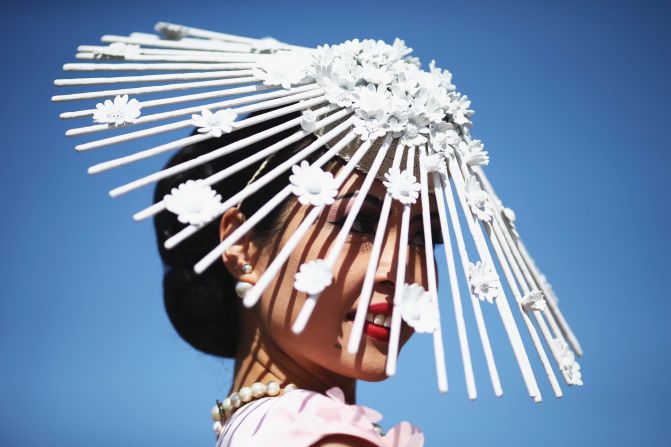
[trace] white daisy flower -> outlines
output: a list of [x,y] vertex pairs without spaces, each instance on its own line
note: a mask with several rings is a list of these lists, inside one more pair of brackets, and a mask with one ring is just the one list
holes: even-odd
[[432,333],[438,328],[439,322],[439,318],[438,307],[434,295],[427,291],[419,284],[413,283],[412,285],[404,284],[399,304],[401,313],[402,319],[418,333]]
[[222,136],[223,133],[229,133],[235,128],[233,124],[238,115],[231,109],[218,110],[217,112],[213,113],[208,109],[203,109],[200,115],[196,114],[192,114],[192,124],[197,127],[199,133],[208,133],[212,136],[217,138]]
[[356,67],[356,74],[357,78],[362,80],[367,83],[382,85],[385,85],[390,83],[392,79],[391,73],[388,72],[384,66],[378,66],[375,64],[368,62]]
[[470,118],[474,112],[469,109],[471,102],[466,95],[462,95],[454,92],[450,94],[451,101],[448,106],[447,113],[450,114],[455,124],[462,126],[470,126],[471,122]]
[[408,121],[405,125],[401,137],[400,142],[406,146],[417,146],[425,143],[429,140],[426,135],[430,132],[429,127],[429,119],[423,115],[411,113],[408,116]]
[[221,196],[213,189],[202,180],[188,180],[184,183],[180,184],[177,188],[173,188],[170,193],[164,196],[163,201],[167,210],[177,215],[179,221],[185,224],[196,225],[202,225],[209,222],[220,214]]
[[430,73],[434,75],[437,79],[440,86],[448,92],[453,92],[456,88],[452,82],[452,73],[446,69],[440,69],[435,66],[435,62],[436,61],[432,60],[429,65]]
[[411,174],[408,170],[401,171],[397,168],[392,167],[384,174],[386,181],[382,181],[392,198],[399,201],[404,205],[413,204],[416,202],[421,186],[416,180],[415,176]]
[[307,132],[314,132],[317,127],[317,122],[319,119],[319,115],[315,111],[311,110],[306,110],[302,112],[302,118],[300,124],[302,129]]
[[522,298],[521,304],[524,310],[528,312],[533,311],[543,311],[546,309],[547,305],[542,292],[538,290],[532,290]]
[[354,127],[353,130],[359,137],[363,141],[374,140],[384,136],[387,132],[387,128],[384,114],[376,115],[370,115],[370,116],[363,114],[360,117],[357,113],[352,122]]
[[433,152],[439,153],[441,152],[447,157],[452,157],[455,153],[455,148],[459,145],[461,138],[457,132],[456,132],[452,123],[442,122],[430,125],[430,146]]
[[444,155],[440,153],[434,153],[427,156],[423,152],[420,156],[420,161],[429,173],[434,172],[438,172],[444,175],[448,174],[447,173],[445,159]]
[[263,81],[263,85],[275,86],[280,84],[283,88],[287,89],[305,82],[311,77],[311,57],[310,53],[298,50],[291,50],[291,51],[275,53],[271,55],[265,56],[257,62],[257,67],[253,68],[253,75]]
[[113,101],[108,99],[96,105],[96,109],[93,114],[93,118],[94,122],[104,124],[111,124],[116,126],[120,126],[124,124],[133,122],[141,115],[141,106],[137,99],[129,99],[128,95],[116,95]]
[[357,87],[354,91],[353,98],[354,107],[359,111],[363,112],[367,115],[376,115],[384,114],[390,105],[390,93],[384,85],[376,86],[373,84],[367,84],[369,85]]
[[304,159],[300,165],[291,166],[293,174],[289,177],[292,193],[296,195],[300,204],[317,206],[324,205],[329,205],[333,203],[337,194],[337,185],[332,173],[323,170],[319,167],[311,165]]
[[326,261],[322,259],[318,259],[307,262],[301,265],[299,271],[295,276],[294,288],[309,295],[315,295],[320,293],[332,283],[332,273],[331,269]]
[[478,181],[475,176],[470,176],[466,181],[465,189],[467,202],[470,207],[471,211],[475,214],[477,218],[483,221],[490,221],[494,213],[493,205],[489,196],[486,192],[482,190]]
[[496,274],[488,263],[479,261],[475,264],[469,262],[469,282],[473,295],[483,301],[485,300],[492,304],[497,297],[501,288],[501,284]]
[[461,141],[458,146],[458,150],[464,162],[469,165],[488,165],[489,163],[488,151],[484,151],[484,146],[480,140],[472,140],[470,141]]

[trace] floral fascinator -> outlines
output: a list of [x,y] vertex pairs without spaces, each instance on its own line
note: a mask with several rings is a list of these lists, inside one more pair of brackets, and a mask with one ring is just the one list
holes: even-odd
[[[282,174],[290,173],[288,184],[192,267],[200,274],[284,200],[292,196],[312,209],[244,298],[244,306],[253,307],[306,232],[335,197],[339,188],[356,168],[366,176],[340,231],[323,259],[308,259],[295,274],[294,288],[309,295],[291,329],[296,333],[303,331],[324,289],[331,284],[334,266],[374,178],[382,181],[386,190],[347,350],[354,354],[359,348],[392,201],[402,204],[396,288],[394,294],[386,373],[395,374],[402,321],[433,338],[438,389],[446,393],[448,385],[439,307],[453,305],[456,329],[468,397],[477,398],[471,352],[476,344],[466,336],[465,307],[471,307],[495,395],[503,393],[482,309],[486,305],[497,309],[530,397],[539,402],[542,396],[530,360],[539,361],[556,397],[562,396],[559,375],[567,385],[582,385],[580,367],[574,357],[583,351],[560,310],[553,289],[531,258],[516,229],[514,212],[499,199],[483,170],[490,160],[482,142],[471,135],[471,101],[456,89],[450,72],[431,63],[426,71],[403,41],[350,40],[340,44],[306,48],[268,38],[256,39],[161,22],[153,32],[103,36],[101,45],[79,45],[76,57],[81,62],[64,64],[64,71],[79,73],[81,77],[55,80],[59,87],[83,86],[90,91],[53,96],[53,102],[90,105],[61,113],[60,118],[81,123],[67,131],[67,136],[90,136],[95,139],[74,146],[82,152],[137,140],[137,152],[90,166],[88,173],[96,174],[268,121],[280,119],[278,124],[195,158],[147,175],[109,191],[114,198],[290,130],[294,132],[208,177],[184,182],[155,203],[133,215],[138,222],[160,213],[174,213],[184,227],[165,241],[166,250],[187,242],[189,237]],[[421,202],[429,289],[404,282],[411,206]],[[246,167],[272,156],[311,134],[314,141],[267,172],[254,178],[226,201],[211,187]],[[435,201],[443,243],[435,259],[446,264],[445,290],[438,294],[429,209],[429,201]],[[336,156],[344,160],[344,166],[335,176],[321,168]],[[531,346],[524,346],[520,330],[527,331]],[[321,149],[324,153],[310,164],[307,157]],[[147,94],[163,93],[161,99],[144,99]],[[112,129],[123,130],[110,137],[104,135]]]

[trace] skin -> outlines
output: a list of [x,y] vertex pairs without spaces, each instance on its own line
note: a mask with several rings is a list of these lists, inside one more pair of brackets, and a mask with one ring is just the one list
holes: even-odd
[[[294,275],[305,261],[326,257],[355,198],[337,198],[334,204],[326,207],[293,252],[283,267],[263,293],[261,300],[250,310],[240,303],[241,327],[235,364],[235,376],[230,392],[258,381],[266,383],[272,379],[283,384],[294,383],[300,388],[324,392],[335,385],[342,389],[349,404],[355,403],[356,380],[379,381],[386,379],[385,367],[388,343],[363,335],[358,354],[348,354],[347,345],[353,325],[346,315],[356,310],[369,259],[376,227],[386,190],[382,182],[375,180],[335,265],[333,283],[323,291],[303,334],[294,334],[290,329],[308,295],[294,289]],[[302,205],[292,198],[285,209],[281,232],[267,244],[257,243],[253,230],[222,254],[223,262],[232,275],[240,280],[255,284],[268,265],[300,224],[312,207]],[[379,262],[375,273],[371,304],[393,301],[398,261],[398,250],[403,204],[393,201]],[[421,217],[421,201],[419,197],[412,207],[405,281],[428,287]],[[245,216],[235,207],[224,212],[220,222],[220,238],[224,238],[245,222]],[[365,175],[355,170],[340,187],[337,197],[357,192],[361,187]],[[350,445],[369,445],[347,437],[324,438],[319,445],[327,446]],[[404,322],[401,330],[400,347],[412,336],[413,330]],[[342,165],[339,161],[328,168],[336,175]],[[245,274],[241,268],[247,262],[253,266],[252,272]],[[434,241],[439,227],[437,218],[432,221]]]

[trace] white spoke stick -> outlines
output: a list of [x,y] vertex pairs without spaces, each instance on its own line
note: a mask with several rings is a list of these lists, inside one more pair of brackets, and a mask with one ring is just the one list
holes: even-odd
[[[528,391],[529,395],[534,399],[538,394],[538,387],[532,370],[521,338],[505,295],[505,291],[501,287],[500,294],[495,300],[496,305],[503,323]],[[492,269],[496,269],[495,268],[491,255],[487,246],[481,229],[466,200],[465,193],[464,179],[455,159],[449,159],[449,170],[455,182],[455,188],[458,196],[468,224],[475,241],[477,250],[482,260],[489,263]]]
[[[488,222],[486,226],[490,236],[496,255],[513,292],[513,294],[518,304],[518,308],[528,330],[554,393],[556,397],[561,397],[563,394],[543,346],[527,312],[522,306],[522,296],[519,291],[515,282],[515,278],[519,281],[522,286],[525,295],[530,291],[520,274],[519,268],[513,258],[509,248],[505,243],[501,244],[502,236],[498,222],[494,221],[493,225]],[[538,312],[530,310],[529,313],[533,314],[540,326],[545,324]],[[551,346],[551,341],[546,338],[546,342]],[[515,277],[513,277],[510,266],[512,266]],[[544,335],[545,333],[541,327],[541,331]]]
[[106,77],[59,79],[54,80],[54,85],[59,86],[73,86],[96,85],[122,83],[141,82],[183,81],[198,79],[221,79],[253,76],[253,70],[240,70],[230,71],[211,71],[149,75]]
[[168,71],[191,70],[228,70],[249,69],[255,67],[256,63],[221,63],[217,64],[209,63],[68,63],[63,65],[63,71]]
[[77,47],[77,53],[93,53],[95,59],[101,59],[114,58],[122,59],[126,56],[145,55],[171,55],[194,56],[201,56],[216,55],[220,57],[226,53],[218,51],[214,52],[209,50],[195,49],[188,50],[184,49],[164,48],[158,48],[142,47],[134,49],[128,53],[121,51],[117,55],[113,49],[110,54],[110,47],[105,45],[81,45]]
[[471,401],[477,398],[477,393],[465,322],[454,257],[445,207],[445,198],[442,183],[441,174],[435,171],[432,176],[434,191],[444,244],[444,248],[448,271],[448,275],[452,297],[457,331],[458,335],[468,397]]
[[488,370],[495,395],[501,397],[503,392],[495,362],[479,299],[475,297],[470,286],[469,277],[469,260],[465,245],[464,238],[455,202],[449,180],[446,178],[440,191],[444,193],[447,203],[451,221],[454,227],[455,236],[462,266],[466,280],[480,338],[482,344]]
[[[358,352],[362,336],[373,288],[376,273],[388,222],[391,205],[393,200],[390,194],[386,193],[383,202],[370,256],[367,267],[360,296],[348,344],[348,352],[354,354]],[[392,168],[397,168],[400,164],[402,154],[404,146],[398,142],[392,164]]]
[[[562,340],[566,337],[577,355],[582,355],[583,351],[577,338],[566,321],[557,304],[557,300],[551,288],[547,283],[528,253],[521,239],[515,238],[516,242],[512,242],[512,238],[507,230],[506,232],[507,238],[512,249],[518,260],[519,265],[524,269],[525,276],[530,275],[543,293],[548,304],[548,309],[543,313],[550,323],[556,336]],[[484,172],[478,165],[472,168],[481,180],[483,185],[489,194],[493,197],[497,197],[491,184],[488,180]],[[561,329],[557,325],[555,318],[557,319]]]
[[[247,37],[212,31],[187,26],[172,24],[164,22],[160,22],[160,25],[179,27],[185,30],[188,36],[196,37],[197,38],[210,39],[227,42],[231,42],[244,43],[248,45],[255,45],[256,43],[263,42],[263,39],[259,39]],[[295,45],[290,45],[282,43],[282,45],[286,45],[295,48],[305,48]]]
[[[385,139],[364,179],[345,220],[325,259],[326,263],[332,271],[339,256],[345,244],[346,239],[370,188],[374,180],[388,150],[392,140],[391,134],[388,134]],[[292,331],[297,334],[301,333],[307,324],[321,294],[314,294],[308,296],[301,309],[292,327]]]
[[187,41],[146,38],[135,38],[117,35],[105,35],[101,37],[101,41],[105,43],[111,43],[120,42],[128,44],[152,47],[192,50],[201,50],[225,53],[233,53],[242,52],[251,57],[260,55],[249,53],[249,45],[245,45],[236,43],[228,43],[216,41],[211,41],[203,40],[199,42],[192,40]]
[[[397,367],[397,362],[400,340],[401,327],[402,323],[400,305],[401,296],[405,288],[405,282],[407,262],[409,224],[410,218],[411,204],[404,204],[401,219],[401,225],[398,249],[398,259],[396,281],[394,295],[390,336],[389,345],[387,354],[386,373],[389,377],[395,375]],[[414,171],[415,147],[408,147],[406,168],[411,174]]]
[[260,83],[259,79],[252,76],[217,80],[186,82],[180,83],[141,87],[127,88],[79,93],[52,96],[52,101],[57,102],[77,100],[94,99],[109,97],[113,97],[117,95],[135,95],[185,90],[199,88],[205,88],[257,83]]
[[[433,296],[435,300],[438,312],[439,320],[437,327],[432,335],[433,339],[434,355],[439,392],[446,393],[448,390],[448,383],[445,360],[445,356],[442,332],[442,322],[438,297],[438,290],[436,276],[433,246],[432,226],[430,212],[430,204],[428,186],[428,178],[425,166],[422,162],[420,156],[420,175],[422,218],[424,236],[425,256],[428,284],[428,290]],[[422,155],[426,156],[426,145],[420,148]]]
[[[125,61],[142,62],[164,62],[187,63],[214,63],[218,64],[225,63],[256,63],[257,59],[247,54],[241,53],[203,52],[202,55],[193,54],[191,55],[166,54],[160,55],[135,53],[137,54],[125,54],[121,59]],[[94,53],[84,52],[86,53],[76,53],[75,58],[79,60],[99,60],[100,56]]]

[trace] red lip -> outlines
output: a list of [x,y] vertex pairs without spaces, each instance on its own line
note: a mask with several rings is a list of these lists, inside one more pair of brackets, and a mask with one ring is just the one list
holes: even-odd
[[377,325],[373,323],[367,321],[364,323],[363,332],[367,335],[382,342],[389,342],[390,336],[390,328],[385,327]]
[[[377,340],[384,342],[388,342],[390,338],[390,328],[378,325],[371,322],[364,321],[363,332],[367,335]],[[378,314],[382,314],[386,316],[392,316],[393,306],[387,302],[381,302],[379,303],[373,304],[368,307],[367,313]],[[357,310],[353,310],[347,316],[348,320],[353,320]]]
[[392,314],[392,310],[393,308],[391,304],[387,302],[380,302],[382,303],[378,303],[370,305],[368,309],[368,312],[375,314],[379,314],[390,315]]

